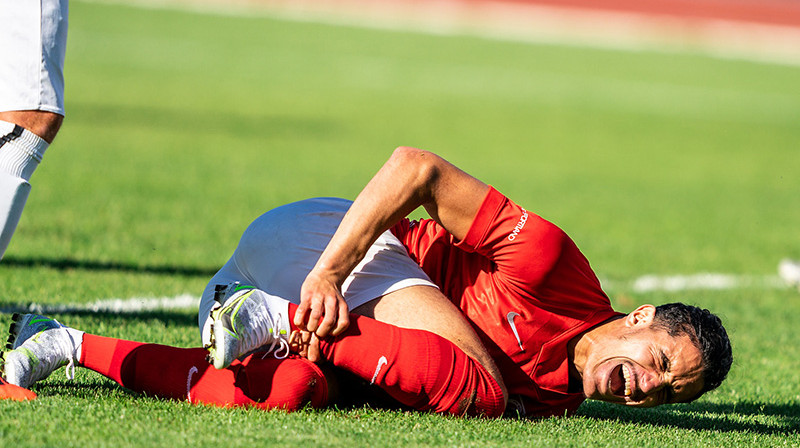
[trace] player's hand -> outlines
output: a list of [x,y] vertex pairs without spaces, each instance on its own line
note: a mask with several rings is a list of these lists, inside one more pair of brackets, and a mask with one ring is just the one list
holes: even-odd
[[312,270],[305,280],[301,288],[301,302],[294,317],[294,324],[299,328],[315,333],[320,339],[330,335],[334,336],[343,332],[349,325],[349,310],[337,284],[329,278]]
[[289,337],[290,351],[306,358],[312,362],[324,362],[325,359],[321,352],[319,338],[313,333],[306,331],[293,331]]

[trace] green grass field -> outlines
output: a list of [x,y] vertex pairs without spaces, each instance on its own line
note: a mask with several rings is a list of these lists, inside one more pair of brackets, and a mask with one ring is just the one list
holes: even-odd
[[[726,384],[694,403],[649,410],[630,410],[601,403],[584,403],[576,417],[539,420],[467,420],[365,408],[285,413],[210,408],[138,396],[93,373],[79,370],[75,381],[67,381],[62,369],[34,388],[41,399],[28,403],[0,402],[0,443],[3,447],[44,446],[370,446],[800,446],[800,292],[758,281],[735,289],[638,292],[630,282],[645,274],[678,275],[713,272],[758,278],[774,276],[781,257],[800,258],[800,68],[714,59],[699,54],[639,53],[503,42],[464,36],[439,36],[282,21],[261,17],[235,17],[95,4],[72,0],[67,68],[68,119],[33,180],[33,191],[17,233],[0,267],[0,307],[8,309],[29,304],[83,304],[101,299],[198,295],[213,272],[227,259],[248,222],[270,207],[312,196],[354,197],[396,146],[409,145],[432,149],[568,231],[591,261],[619,310],[629,311],[639,304],[680,300],[710,308],[725,318],[734,346],[735,364]],[[54,316],[67,324],[99,334],[189,347],[198,345],[195,311],[188,309],[119,314],[81,313]],[[1,314],[0,325],[7,326],[11,315]]]

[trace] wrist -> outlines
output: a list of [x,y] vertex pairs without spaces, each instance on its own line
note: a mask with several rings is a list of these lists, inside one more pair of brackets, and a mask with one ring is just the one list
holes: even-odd
[[325,263],[319,263],[308,273],[307,278],[313,278],[319,281],[332,284],[340,288],[349,273],[344,273],[334,265],[330,265]]

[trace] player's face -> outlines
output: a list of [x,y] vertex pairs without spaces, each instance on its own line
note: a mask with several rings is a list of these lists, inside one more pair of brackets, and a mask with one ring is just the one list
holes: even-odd
[[689,337],[684,335],[673,337],[663,330],[651,328],[652,316],[649,309],[643,314],[632,316],[638,309],[625,318],[625,324],[617,334],[595,345],[584,366],[583,379],[584,394],[589,398],[638,407],[650,407],[663,404],[689,401],[698,395],[703,386],[702,373],[702,354]]

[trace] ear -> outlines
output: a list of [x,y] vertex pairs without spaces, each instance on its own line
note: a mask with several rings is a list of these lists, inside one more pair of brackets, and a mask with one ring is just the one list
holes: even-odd
[[655,314],[656,307],[650,304],[646,304],[639,307],[630,313],[625,318],[625,325],[629,327],[636,327],[645,328],[652,324]]

